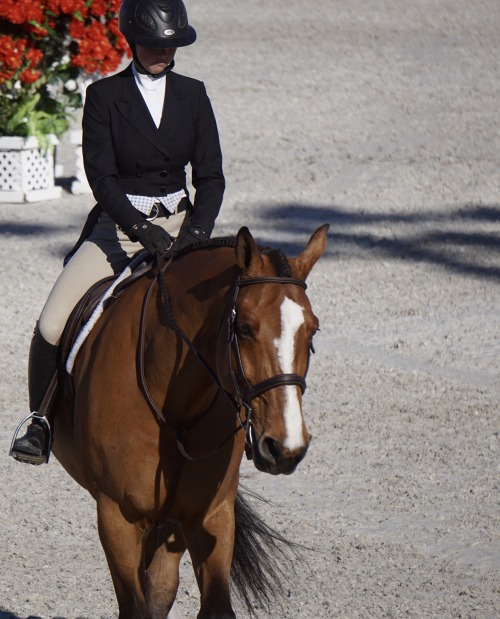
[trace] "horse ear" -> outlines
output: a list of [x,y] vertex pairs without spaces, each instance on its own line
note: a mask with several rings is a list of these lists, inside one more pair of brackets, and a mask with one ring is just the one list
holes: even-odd
[[248,228],[243,226],[237,233],[235,251],[238,263],[243,273],[250,276],[256,274],[262,266],[263,262],[262,258],[255,242]]
[[306,247],[298,257],[296,258],[295,263],[299,278],[305,280],[317,261],[323,254],[326,247],[327,236],[327,232],[329,228],[330,224],[323,224],[312,235]]

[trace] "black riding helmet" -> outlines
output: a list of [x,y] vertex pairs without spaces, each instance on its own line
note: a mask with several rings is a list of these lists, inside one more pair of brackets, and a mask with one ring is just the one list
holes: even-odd
[[186,10],[182,0],[123,0],[119,14],[119,28],[133,49],[136,44],[150,48],[167,48],[188,46],[196,41],[196,32],[189,24]]

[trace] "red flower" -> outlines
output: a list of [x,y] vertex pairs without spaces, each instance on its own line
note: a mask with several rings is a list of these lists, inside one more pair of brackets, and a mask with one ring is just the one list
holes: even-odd
[[69,15],[73,15],[78,12],[82,17],[87,17],[88,11],[85,0],[45,0],[46,8],[55,13],[63,13]]
[[0,63],[1,81],[5,81],[13,77],[17,69],[21,68],[23,61],[23,54],[27,43],[23,39],[15,40],[8,36],[0,36]]
[[41,71],[28,68],[23,71],[19,77],[20,81],[29,84],[33,83],[41,77]]
[[[0,92],[3,118],[9,118],[9,113],[15,114],[20,101],[29,101],[35,92],[41,94],[40,109],[44,109],[45,98],[50,97],[50,91],[42,88],[42,84],[60,84],[70,76],[71,81],[76,78],[80,70],[91,73],[98,72],[105,75],[117,69],[125,53],[131,55],[127,42],[118,29],[118,14],[122,0],[0,0],[0,23],[4,25],[0,34]],[[79,97],[63,92],[59,98],[50,102],[50,109],[57,108],[57,115],[64,117],[67,109],[79,104]],[[4,130],[0,125],[0,136]]]
[[14,77],[19,69],[24,69],[18,76],[21,81],[25,83],[32,83],[38,79],[41,75],[41,71],[34,68],[42,61],[44,55],[42,51],[31,47],[27,49],[27,44],[25,39],[19,39],[15,40],[8,36],[2,36],[0,39],[0,83],[5,81]]
[[118,14],[122,3],[122,0],[109,0],[109,12],[112,14]]
[[89,8],[91,14],[98,17],[105,16],[109,10],[109,4],[108,0],[93,0]]
[[128,44],[124,36],[119,29],[118,24],[118,18],[113,18],[108,21],[108,29],[111,34],[115,37],[114,45],[115,49],[121,52],[126,52],[128,56],[131,56],[131,52]]
[[3,0],[0,4],[0,18],[4,19],[14,24],[21,24],[33,21],[42,22],[44,18],[41,2],[35,2],[32,0]]
[[[73,65],[92,73],[97,71],[106,74],[116,69],[120,65],[121,57],[113,46],[108,36],[109,32],[106,26],[99,21],[95,21],[87,25],[74,19],[70,25],[70,34],[78,44],[78,53],[73,56],[71,61]],[[122,41],[116,46],[119,51],[124,51]]]
[[29,60],[29,62],[31,66],[35,66],[40,63],[44,56],[42,51],[38,49],[32,48],[31,48],[26,51],[25,57],[28,62]]
[[27,26],[27,31],[32,34],[34,39],[38,40],[45,37],[49,34],[48,30],[44,27],[40,27],[36,26],[30,24],[30,25]]
[[82,39],[85,35],[85,26],[83,22],[77,19],[73,19],[70,24],[69,28],[69,32],[70,36],[74,39]]

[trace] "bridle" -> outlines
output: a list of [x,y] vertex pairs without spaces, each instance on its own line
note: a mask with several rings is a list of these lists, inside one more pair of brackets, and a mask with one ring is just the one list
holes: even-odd
[[[251,427],[252,423],[252,401],[264,393],[277,387],[294,385],[298,386],[303,394],[306,388],[305,377],[295,373],[277,374],[254,385],[249,382],[244,370],[235,326],[237,315],[236,306],[239,293],[242,287],[267,284],[290,285],[301,286],[304,290],[308,287],[304,281],[293,277],[283,277],[265,276],[246,278],[237,277],[233,285],[228,304],[219,325],[219,334],[227,316],[226,359],[232,387],[232,392],[225,388],[217,372],[213,370],[178,324],[173,312],[164,278],[164,274],[171,261],[161,266],[158,260],[158,276],[153,279],[145,296],[141,314],[138,361],[141,387],[149,405],[160,421],[174,428],[177,435],[177,444],[180,452],[186,459],[193,460],[205,459],[214,455],[240,430],[244,430],[247,444],[251,447],[252,437]],[[156,282],[160,289],[162,301],[171,327],[185,343],[218,387],[216,395],[206,410],[187,426],[174,426],[155,402],[148,388],[145,374],[144,361],[145,330],[148,305]],[[208,414],[220,392],[224,394],[235,410],[239,423],[235,430],[210,452],[199,457],[189,456],[183,444],[183,435]],[[233,371],[232,361],[233,353],[237,363],[237,372]],[[240,374],[243,390],[238,382],[237,373]],[[241,412],[244,407],[246,412],[245,419],[242,419]]]
[[[250,384],[245,373],[241,357],[240,349],[235,327],[237,315],[236,304],[240,289],[251,285],[274,284],[290,284],[299,286],[306,290],[307,286],[303,280],[290,277],[282,277],[263,276],[243,279],[238,277],[233,287],[232,302],[228,320],[227,355],[229,370],[236,399],[240,405],[245,407],[247,411],[251,411],[251,402],[264,393],[274,388],[281,386],[296,385],[300,387],[302,394],[305,392],[306,386],[305,378],[295,373],[277,374],[254,385]],[[245,385],[243,394],[240,388],[231,364],[231,349],[234,350],[239,372]]]

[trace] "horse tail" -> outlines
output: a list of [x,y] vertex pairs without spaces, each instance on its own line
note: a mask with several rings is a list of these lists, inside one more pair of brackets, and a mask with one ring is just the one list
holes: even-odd
[[[286,583],[290,583],[290,577],[294,572],[294,565],[301,556],[300,550],[306,548],[290,541],[267,525],[251,506],[240,489],[237,494],[235,505],[235,541],[231,573],[231,585],[237,596],[246,607],[250,616],[256,616],[255,609],[264,609],[268,614],[275,603],[281,608],[282,602],[287,596]],[[265,502],[263,498],[245,489],[244,494]]]

